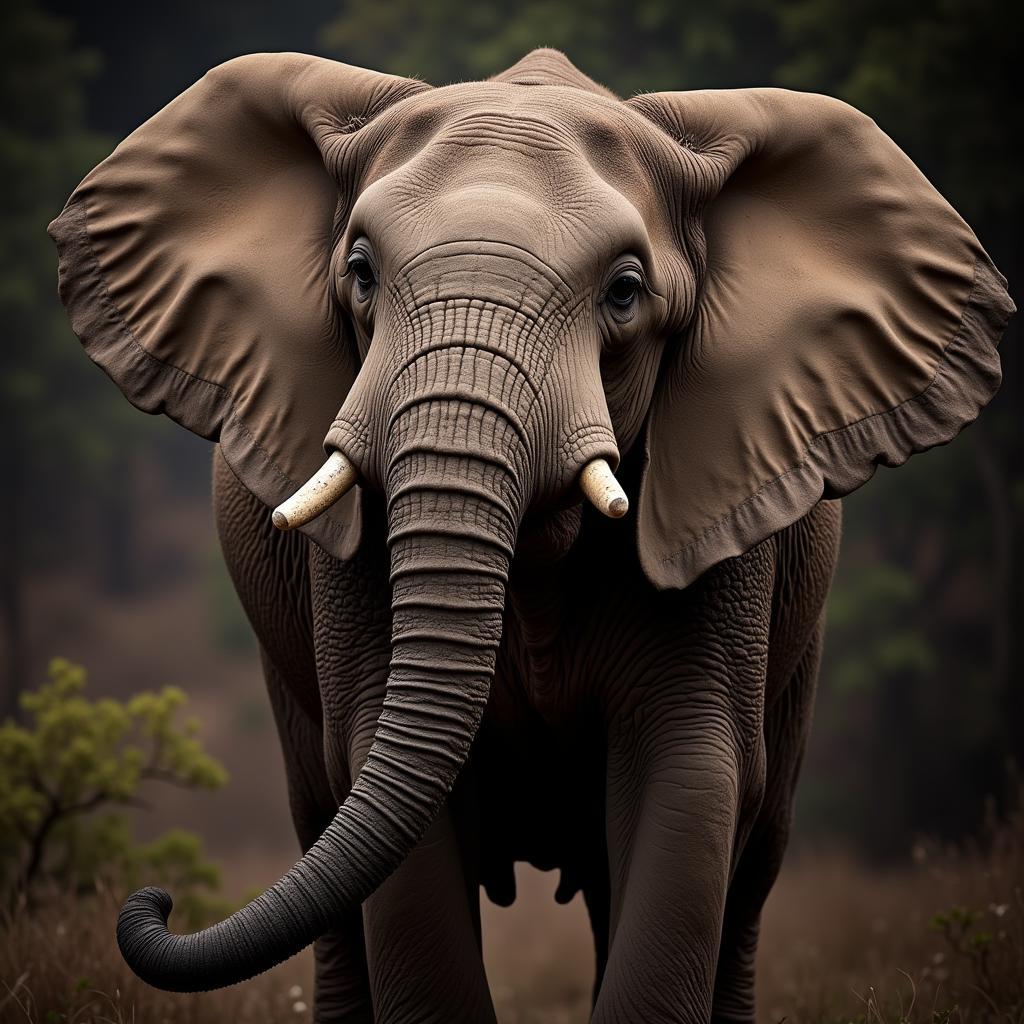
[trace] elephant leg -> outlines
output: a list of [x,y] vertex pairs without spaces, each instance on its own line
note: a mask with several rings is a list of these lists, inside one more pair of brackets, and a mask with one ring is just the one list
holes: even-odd
[[364,929],[374,1006],[379,1024],[444,1024],[484,1024],[495,1019],[480,948],[478,879],[459,835],[461,822],[451,800],[420,843],[401,866],[364,904]]
[[617,744],[611,747],[609,761],[609,851],[612,896],[611,937],[607,966],[593,1014],[594,1024],[629,1024],[634,1021],[703,1022],[709,1019],[739,802],[738,767],[734,758],[724,758],[719,751],[686,751],[693,738],[668,731],[660,750],[642,756],[647,765],[638,774],[632,752]]
[[[376,1024],[411,1024],[417,1022],[484,1024],[495,1019],[482,961],[479,913],[479,884],[476,865],[476,828],[470,763],[463,772],[440,815],[399,868],[364,902],[362,927]],[[383,703],[390,656],[390,597],[386,571],[374,564],[373,519],[369,517],[361,550],[349,562],[338,562],[313,545],[310,550],[317,664],[324,710],[326,770],[336,797],[342,799],[367,758]],[[378,549],[387,550],[381,537]]]
[[[328,780],[323,753],[322,728],[297,703],[289,688],[267,655],[263,652],[264,672],[284,755],[291,813],[302,851],[306,852],[321,835],[333,817],[337,805]],[[332,1024],[336,1022],[372,1024],[373,1019],[365,958],[361,916],[358,909],[315,942],[314,1019],[317,1024]]]
[[763,794],[765,758],[762,729],[774,558],[772,547],[762,546],[743,557],[718,566],[667,610],[670,619],[651,617],[647,632],[636,633],[646,653],[643,672],[623,681],[608,726],[607,827],[611,897],[610,945],[607,967],[593,1015],[594,1024],[629,1024],[638,1020],[695,1024],[710,1020],[727,893],[738,843],[755,821]]
[[810,727],[824,631],[822,617],[783,692],[765,714],[765,736],[767,760],[767,780],[762,807],[742,853],[728,893],[714,997],[713,1021],[749,1023],[755,1021],[755,965],[762,908],[779,873],[789,837],[795,790]]

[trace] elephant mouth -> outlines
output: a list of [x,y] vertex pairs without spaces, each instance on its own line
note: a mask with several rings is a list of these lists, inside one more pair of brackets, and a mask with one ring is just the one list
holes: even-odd
[[[334,450],[317,472],[290,497],[273,511],[273,524],[281,530],[291,530],[307,524],[322,514],[348,492],[357,482],[359,473],[341,450]],[[621,519],[629,510],[629,501],[606,459],[598,457],[585,464],[577,479],[579,491],[602,514],[613,519]],[[574,500],[572,506],[548,513],[549,523],[545,528],[554,535],[563,534],[569,526],[569,520],[559,518],[560,514],[578,507]]]
[[524,517],[520,530],[516,551],[517,561],[528,564],[550,564],[566,557],[578,538],[583,520],[583,506],[577,502],[568,507],[531,513]]

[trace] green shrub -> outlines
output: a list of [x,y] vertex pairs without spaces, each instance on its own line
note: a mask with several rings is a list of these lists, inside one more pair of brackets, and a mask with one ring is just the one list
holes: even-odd
[[218,869],[204,858],[200,837],[174,829],[149,844],[136,843],[126,814],[110,809],[138,805],[140,786],[154,781],[192,789],[218,789],[228,780],[223,766],[201,748],[196,719],[177,720],[186,698],[182,691],[170,686],[157,693],[144,691],[124,702],[106,698],[92,701],[84,695],[87,677],[83,668],[61,658],[50,663],[47,683],[20,696],[28,724],[7,720],[0,728],[0,881],[15,894],[28,898],[43,879],[82,891],[102,882],[111,887],[128,889],[151,881],[175,889],[176,905],[191,926],[222,909],[206,895],[219,887]]

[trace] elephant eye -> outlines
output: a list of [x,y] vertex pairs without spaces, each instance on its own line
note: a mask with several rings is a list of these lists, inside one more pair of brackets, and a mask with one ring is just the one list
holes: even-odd
[[362,253],[356,252],[349,257],[347,264],[348,271],[354,276],[360,296],[364,297],[372,288],[376,282],[372,266]]
[[607,298],[609,302],[620,310],[628,310],[634,305],[642,287],[642,280],[637,273],[630,271],[622,274],[613,281],[607,292]]

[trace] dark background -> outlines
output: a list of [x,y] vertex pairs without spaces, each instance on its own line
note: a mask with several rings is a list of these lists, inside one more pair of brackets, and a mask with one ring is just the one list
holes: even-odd
[[[41,681],[48,658],[60,654],[85,663],[95,692],[121,695],[170,682],[187,689],[203,721],[207,747],[226,761],[234,779],[203,824],[215,852],[242,859],[247,846],[291,850],[279,760],[253,646],[220,562],[208,509],[209,447],[171,423],[137,414],[81,352],[55,297],[56,257],[44,229],[83,174],[134,128],[215,64],[244,52],[295,49],[440,83],[495,74],[538,44],[557,46],[588,74],[619,92],[773,84],[837,94],[869,113],[912,157],[976,231],[1021,302],[1021,133],[1016,101],[1024,5],[1010,0],[866,0],[767,0],[524,2],[487,7],[448,0],[292,0],[288,3],[193,0],[171,4],[6,0],[0,18],[0,510],[0,717],[13,710],[16,690]],[[843,558],[830,604],[830,627],[814,736],[800,788],[798,837],[845,845],[874,860],[905,857],[918,834],[954,838],[976,830],[988,799],[1009,794],[1011,762],[1024,763],[1024,552],[1024,457],[1021,442],[1022,357],[1016,324],[1003,340],[1004,385],[979,422],[948,446],[917,457],[897,473],[885,469],[847,502]]]

